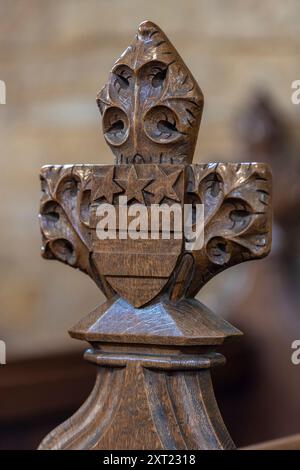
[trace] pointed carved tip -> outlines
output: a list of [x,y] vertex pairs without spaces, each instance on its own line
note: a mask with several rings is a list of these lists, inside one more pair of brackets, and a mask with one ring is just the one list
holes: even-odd
[[138,34],[142,36],[147,36],[152,33],[156,29],[161,31],[161,30],[156,24],[149,20],[146,20],[141,23],[140,24],[138,28]]
[[203,109],[203,95],[196,81],[178,53],[163,31],[151,21],[147,20],[140,24],[136,36],[114,65],[107,84],[97,95],[97,101],[103,120],[103,129],[105,138],[116,157],[117,163],[134,163],[138,154],[140,163],[191,163],[196,142]]

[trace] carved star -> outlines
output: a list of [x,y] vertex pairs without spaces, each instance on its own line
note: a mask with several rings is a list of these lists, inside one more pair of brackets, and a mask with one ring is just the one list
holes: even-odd
[[105,176],[101,178],[101,183],[100,181],[99,187],[95,192],[93,198],[93,200],[99,199],[103,197],[107,200],[108,203],[112,204],[113,200],[114,194],[117,194],[123,191],[123,187],[122,189],[114,180],[114,167],[111,167],[107,172]]
[[155,180],[147,187],[146,191],[154,195],[154,203],[158,204],[162,201],[164,197],[180,202],[178,195],[173,187],[182,171],[181,169],[174,172],[168,175],[160,168],[157,165],[156,169],[158,174]]
[[126,180],[118,180],[118,184],[126,190],[125,197],[126,195],[128,203],[131,199],[135,199],[139,202],[143,204],[145,203],[144,199],[143,190],[152,180],[152,178],[148,179],[143,179],[138,177],[134,165],[132,165],[130,169]]

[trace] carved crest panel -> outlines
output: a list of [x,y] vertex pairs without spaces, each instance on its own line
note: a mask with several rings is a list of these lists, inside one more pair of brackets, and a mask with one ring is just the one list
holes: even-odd
[[[141,24],[133,41],[113,67],[106,85],[98,94],[97,101],[103,120],[104,137],[116,156],[116,165],[97,165],[47,166],[42,169],[41,229],[43,236],[43,257],[56,259],[82,270],[93,279],[108,298],[119,295],[136,307],[142,307],[163,294],[174,302],[184,297],[193,297],[206,282],[219,272],[241,262],[262,257],[268,254],[271,244],[271,173],[266,165],[254,163],[191,164],[203,108],[203,95],[192,75],[166,36],[156,25],[148,21]],[[195,208],[199,204],[204,205],[203,247],[187,250],[184,237],[184,204],[190,204]],[[171,237],[164,238],[164,229],[160,223],[155,233],[150,232],[153,206],[170,208],[174,203],[183,208],[180,229],[175,228],[175,216],[171,221]],[[116,211],[116,238],[97,235],[97,224],[100,219],[96,213],[108,204]],[[137,204],[148,221],[137,238],[129,235],[131,224],[136,224],[136,214],[130,213]],[[125,198],[128,205],[125,230],[120,219],[120,209]]]
[[[98,270],[116,292],[136,307],[143,305],[158,295],[167,283],[173,272],[182,250],[183,241],[182,226],[183,228],[182,211],[178,214],[180,218],[176,234],[174,227],[174,212],[171,212],[173,204],[183,207],[184,199],[184,177],[185,167],[176,165],[125,165],[94,168],[92,179],[91,214],[92,240],[92,260]],[[113,230],[108,227],[107,234],[103,233],[99,236],[97,228],[100,218],[97,214],[103,209],[103,216],[108,201],[113,201],[115,211],[111,211]],[[169,227],[165,227],[165,234],[163,224],[164,220],[172,222]],[[132,225],[135,233],[130,233]],[[124,197],[126,202],[121,204]],[[157,211],[153,211],[153,206]]]

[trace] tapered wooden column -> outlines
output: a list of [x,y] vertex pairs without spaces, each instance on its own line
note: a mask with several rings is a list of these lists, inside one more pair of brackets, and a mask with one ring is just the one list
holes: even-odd
[[[224,363],[224,358],[216,349],[226,341],[242,335],[239,331],[194,299],[200,288],[217,273],[240,262],[265,256],[271,247],[270,173],[265,164],[191,164],[203,107],[203,94],[191,74],[165,35],[156,25],[148,21],[141,24],[133,42],[114,65],[107,84],[96,99],[103,118],[104,136],[116,156],[116,165],[103,165],[46,166],[41,173],[43,191],[40,214],[44,257],[63,261],[88,273],[108,299],[69,331],[72,337],[89,342],[91,346],[85,353],[85,359],[95,364],[98,374],[94,390],[77,413],[47,436],[41,444],[40,449],[226,449],[235,448],[216,405],[209,368]],[[175,204],[183,210],[188,203],[196,214],[198,204],[204,206],[203,244],[187,243],[183,235],[185,220],[183,215],[179,230],[173,218],[168,238],[160,221],[154,231],[140,227],[140,236],[131,237],[132,222],[137,218],[128,211],[125,228],[120,216],[123,197],[131,208],[138,203],[142,212],[152,221],[152,206],[160,207],[164,214]],[[99,236],[99,214],[104,207],[117,208],[116,231],[107,226],[107,237]],[[193,214],[192,223],[197,225]]]

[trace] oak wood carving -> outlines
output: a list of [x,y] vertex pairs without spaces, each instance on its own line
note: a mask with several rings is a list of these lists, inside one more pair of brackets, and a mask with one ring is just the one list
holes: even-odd
[[[43,240],[42,254],[45,258],[58,260],[80,269],[92,278],[108,299],[69,331],[72,337],[88,341],[92,347],[85,352],[85,358],[98,367],[98,377],[92,393],[74,416],[50,433],[41,444],[40,449],[226,449],[235,448],[216,405],[209,368],[224,362],[224,357],[214,350],[230,338],[241,336],[241,332],[216,315],[194,298],[203,285],[219,272],[235,264],[267,255],[271,242],[271,176],[267,165],[252,163],[191,164],[203,109],[203,95],[190,72],[164,33],[153,23],[147,21],[141,24],[132,43],[115,63],[107,84],[96,96],[102,119],[104,136],[115,156],[115,165],[88,165],[46,166],[41,169],[42,191],[40,221]],[[163,226],[159,223],[155,237],[145,237],[142,230],[138,239],[125,238],[121,218],[117,216],[116,238],[99,239],[97,228],[97,213],[103,204],[120,208],[122,197],[126,197],[129,205],[139,203],[150,218],[152,205],[167,208],[176,202],[178,206],[204,204],[204,242],[199,249],[187,250],[184,238],[176,236],[175,224],[170,239],[163,238]]]

